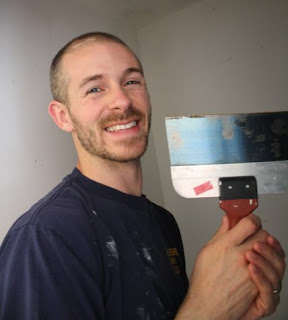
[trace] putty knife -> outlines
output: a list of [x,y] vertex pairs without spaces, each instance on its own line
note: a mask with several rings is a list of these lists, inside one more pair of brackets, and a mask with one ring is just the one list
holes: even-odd
[[288,191],[288,112],[266,112],[264,113],[251,113],[212,115],[200,115],[166,118],[166,127],[171,167],[171,175],[174,188],[181,196],[188,198],[215,197],[220,197],[220,207],[228,213],[231,229],[242,217],[251,213],[258,205],[258,194],[280,193]]

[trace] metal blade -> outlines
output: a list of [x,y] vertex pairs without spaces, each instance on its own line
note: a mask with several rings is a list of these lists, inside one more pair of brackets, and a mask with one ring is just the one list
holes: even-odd
[[208,115],[166,118],[166,126],[171,166],[171,172],[173,184],[177,192],[184,197],[219,197],[218,179],[222,177],[241,176],[256,176],[259,193],[276,193],[288,191],[288,112],[272,112],[270,113],[234,114],[222,115]]

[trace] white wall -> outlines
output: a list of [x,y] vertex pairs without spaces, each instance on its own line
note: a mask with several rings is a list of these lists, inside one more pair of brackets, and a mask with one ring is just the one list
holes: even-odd
[[[288,2],[284,0],[203,0],[192,4],[184,10],[180,10],[146,26],[138,34],[141,56],[144,64],[151,95],[153,108],[153,119],[152,132],[154,139],[157,163],[160,177],[160,183],[165,206],[173,212],[181,228],[184,242],[189,274],[192,269],[193,261],[198,251],[211,236],[218,226],[222,213],[218,206],[218,199],[184,199],[177,195],[173,189],[170,176],[170,168],[164,123],[165,116],[172,116],[193,114],[274,111],[288,110],[288,39],[287,35],[288,25]],[[288,217],[287,213],[288,201],[287,194],[260,196],[260,206],[257,212],[262,218],[264,227],[277,237],[288,253],[288,239],[287,235]],[[282,302],[277,313],[268,319],[287,319],[288,311],[288,275],[286,274],[283,285]],[[159,186],[154,183],[147,188],[153,194]]]
[[70,136],[60,131],[48,116],[47,107],[51,98],[49,87],[49,66],[54,55],[65,43],[81,33],[97,30],[101,30],[117,34],[136,49],[136,34],[135,30],[124,16],[119,15],[119,10],[114,10],[104,1],[98,1],[101,5],[97,7],[97,1],[49,0],[51,1],[23,0],[0,0],[0,37],[1,41],[0,60],[1,67],[0,76],[1,99],[0,136],[1,153],[0,162],[1,171],[0,188],[1,221],[0,226],[0,244],[11,225],[19,215],[23,213],[35,202],[59,182],[65,174],[70,172],[76,163],[76,157]]

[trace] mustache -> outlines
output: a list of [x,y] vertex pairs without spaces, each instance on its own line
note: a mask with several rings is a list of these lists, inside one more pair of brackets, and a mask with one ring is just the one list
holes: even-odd
[[141,111],[132,106],[122,113],[117,113],[111,114],[105,118],[100,120],[99,123],[99,124],[102,128],[106,128],[107,127],[112,123],[119,121],[125,121],[131,119],[133,116],[133,118],[137,118],[137,120],[140,120],[145,117],[144,113]]

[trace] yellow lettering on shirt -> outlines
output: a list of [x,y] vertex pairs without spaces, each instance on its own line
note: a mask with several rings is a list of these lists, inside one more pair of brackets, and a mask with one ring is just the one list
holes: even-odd
[[179,254],[177,248],[167,248],[166,251],[169,258],[169,260],[173,268],[175,273],[178,275],[180,274],[180,269],[178,265],[177,258],[175,258],[179,256]]

